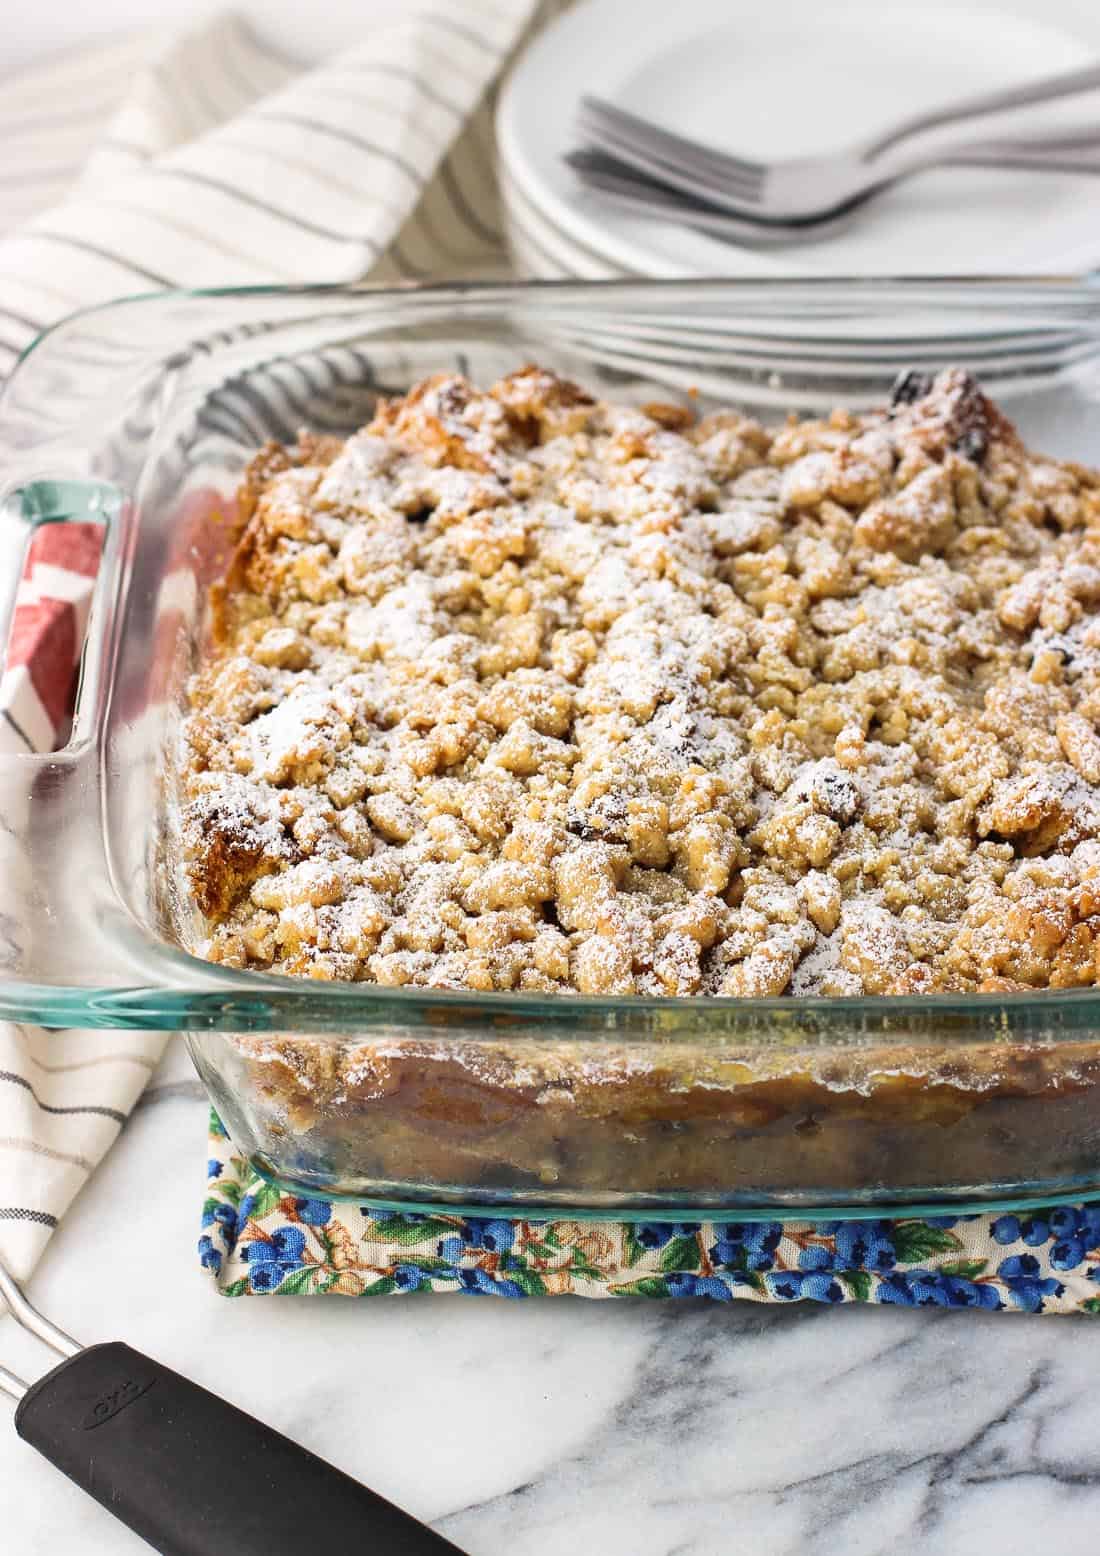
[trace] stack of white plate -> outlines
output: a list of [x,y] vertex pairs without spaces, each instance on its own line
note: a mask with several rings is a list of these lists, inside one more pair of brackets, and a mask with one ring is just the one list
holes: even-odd
[[[944,101],[1091,63],[1100,51],[1100,8],[1091,0],[1048,0],[1036,20],[1034,0],[1000,0],[997,10],[926,0],[921,5],[807,0],[686,0],[677,8],[666,0],[586,0],[541,34],[521,59],[502,95],[497,123],[502,191],[512,252],[520,274],[537,277],[997,274],[1086,271],[1100,265],[1100,178],[956,168],[930,172],[899,186],[867,207],[848,230],[815,244],[757,250],[727,243],[676,225],[628,216],[584,189],[562,158],[576,143],[576,112],[582,94],[595,93],[673,129],[751,158],[766,159],[836,148]],[[1100,93],[1034,112],[1029,125],[1100,123]],[[991,134],[994,123],[986,119],[972,134]]]

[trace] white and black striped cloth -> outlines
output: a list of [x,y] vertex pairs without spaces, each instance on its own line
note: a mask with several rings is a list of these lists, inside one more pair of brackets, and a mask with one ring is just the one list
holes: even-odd
[[394,19],[372,27],[370,3],[364,5],[363,42],[306,71],[274,51],[235,17],[223,16],[171,41],[147,33],[26,72],[0,94],[0,331],[0,373],[44,325],[77,307],[148,289],[278,282],[353,282],[483,275],[504,264],[490,111],[501,69],[528,29],[555,6],[532,0],[411,0]]
[[[412,0],[398,7],[363,0],[363,42],[308,70],[271,48],[233,16],[221,16],[177,38],[149,32],[56,59],[1,84],[0,119],[0,378],[42,328],[77,308],[156,288],[444,278],[506,274],[492,136],[492,106],[502,70],[527,35],[569,0]],[[18,1278],[27,1278],[55,1225],[124,1124],[158,1059],[162,1037],[124,1032],[52,1032],[0,1022],[0,1258]],[[0,951],[21,926],[0,921]],[[35,586],[46,599],[57,582],[44,574]],[[0,870],[17,866],[5,857],[0,824]],[[16,835],[19,815],[0,815]]]

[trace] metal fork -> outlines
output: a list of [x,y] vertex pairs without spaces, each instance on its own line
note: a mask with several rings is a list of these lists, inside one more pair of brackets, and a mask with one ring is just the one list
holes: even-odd
[[[651,179],[733,215],[761,222],[809,222],[832,217],[868,191],[874,192],[902,170],[913,171],[914,141],[947,126],[1005,111],[1058,100],[1100,87],[1100,63],[1089,67],[975,97],[908,119],[890,130],[832,155],[763,162],[735,156],[668,131],[595,96],[582,97],[580,125],[592,145]],[[1080,145],[1082,138],[1062,135],[1049,138],[1063,147],[1068,139]],[[1017,136],[1009,144],[1021,144]]]
[[565,160],[573,167],[584,184],[628,214],[687,225],[716,238],[752,248],[815,243],[846,228],[866,203],[899,179],[934,166],[976,166],[1010,169],[1100,175],[1100,130],[1092,138],[1042,150],[1015,143],[976,143],[929,157],[866,189],[836,210],[821,213],[809,220],[759,220],[685,195],[671,187],[638,173],[633,167],[601,151],[585,149],[568,154]]

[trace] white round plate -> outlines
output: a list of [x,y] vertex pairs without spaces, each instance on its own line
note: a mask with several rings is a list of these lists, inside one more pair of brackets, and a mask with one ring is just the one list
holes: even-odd
[[[561,248],[629,273],[659,276],[762,274],[959,274],[1077,271],[1100,264],[1100,177],[956,169],[925,173],[874,201],[848,230],[818,243],[760,250],[731,245],[674,225],[624,216],[583,189],[561,158],[577,141],[574,124],[580,95],[593,92],[689,135],[757,159],[804,154],[858,140],[938,103],[1082,65],[1100,53],[1100,19],[1085,25],[1075,5],[1072,32],[1031,18],[1029,0],[1015,0],[1018,10],[982,9],[929,0],[920,5],[810,0],[694,0],[676,10],[664,0],[587,0],[538,37],[514,70],[500,101],[498,133],[503,170],[519,197],[561,235]],[[1036,111],[1031,124],[1098,123],[1100,93]],[[521,243],[522,211],[508,213]],[[972,128],[975,135],[990,132],[989,120]],[[1047,5],[1048,17],[1067,7]]]
[[507,239],[517,274],[528,279],[598,279],[619,278],[636,274],[610,262],[606,257],[587,250],[572,241],[567,231],[543,213],[508,175],[503,163],[499,169],[499,183]]

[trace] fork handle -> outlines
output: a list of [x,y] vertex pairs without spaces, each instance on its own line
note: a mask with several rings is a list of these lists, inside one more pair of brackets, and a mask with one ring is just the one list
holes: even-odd
[[321,1549],[353,1551],[361,1556],[462,1556],[453,1544],[339,1470],[207,1390],[117,1341],[88,1347],[49,1372],[28,1390],[15,1413],[18,1434],[164,1556],[298,1556]]
[[1092,65],[1024,84],[970,97],[903,122],[878,141],[864,148],[864,159],[870,161],[914,136],[949,125],[1011,109],[1029,106],[1083,93],[1100,87],[1100,62]]
[[891,161],[889,175],[891,181],[931,168],[949,165],[1094,173],[1100,166],[1100,127],[1092,131],[1070,130],[1032,136],[945,144],[936,149]]
[[997,170],[1014,170],[1094,175],[1100,172],[1100,150],[1094,150],[1090,156],[1086,151],[1058,150],[1041,153],[1030,153],[1022,147],[1008,147],[1003,149],[975,147],[946,154],[937,160],[935,166],[956,166],[986,168]]

